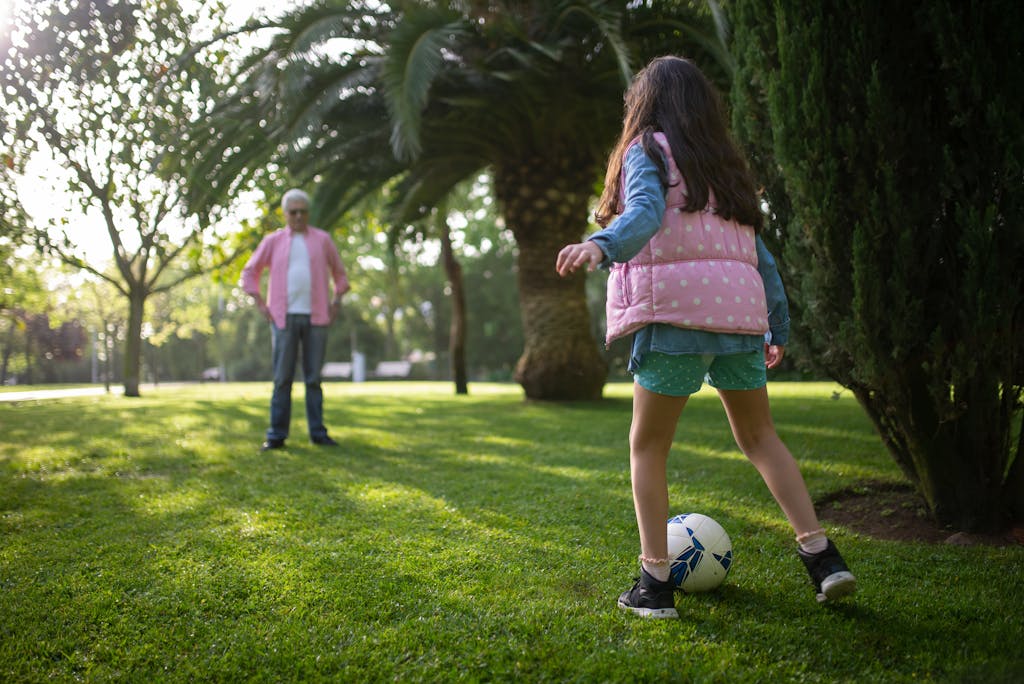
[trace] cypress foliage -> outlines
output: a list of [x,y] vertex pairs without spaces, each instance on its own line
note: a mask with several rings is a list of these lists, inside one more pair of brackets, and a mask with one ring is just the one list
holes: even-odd
[[1011,519],[1024,520],[1024,197],[1024,86],[1019,31],[1024,22],[1024,8],[1014,0],[964,2],[957,0],[826,2],[737,0],[731,7],[738,67],[732,93],[736,134],[751,150],[776,216],[773,226],[784,244],[781,254],[807,361],[851,390],[871,417],[893,457],[927,502],[939,522],[974,531],[998,529]]

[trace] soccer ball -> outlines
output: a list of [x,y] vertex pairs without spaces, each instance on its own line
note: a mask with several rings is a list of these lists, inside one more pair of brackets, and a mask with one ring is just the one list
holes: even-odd
[[675,516],[668,521],[668,556],[670,560],[670,576],[675,585],[687,593],[709,591],[720,585],[727,575],[732,565],[733,558],[731,541],[727,533],[714,519],[702,514],[690,513]]

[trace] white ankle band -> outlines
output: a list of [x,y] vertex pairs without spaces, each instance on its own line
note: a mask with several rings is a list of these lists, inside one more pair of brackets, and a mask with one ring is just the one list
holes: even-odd
[[795,537],[795,540],[799,543],[803,543],[818,537],[826,537],[826,531],[822,528],[813,531],[800,534]]

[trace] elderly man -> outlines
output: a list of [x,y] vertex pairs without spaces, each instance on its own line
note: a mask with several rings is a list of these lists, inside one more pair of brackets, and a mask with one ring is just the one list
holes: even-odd
[[[320,375],[324,360],[328,327],[338,315],[342,296],[349,288],[346,273],[337,249],[328,233],[308,224],[309,196],[300,190],[292,189],[284,194],[281,205],[288,225],[263,238],[242,272],[241,283],[243,290],[251,295],[260,311],[271,323],[273,335],[272,355],[274,383],[270,409],[270,424],[261,450],[282,449],[289,434],[292,383],[300,347],[305,388],[306,415],[310,440],[315,445],[338,446],[329,435],[323,421],[323,398]],[[270,273],[266,300],[261,296],[260,275],[268,268]]]

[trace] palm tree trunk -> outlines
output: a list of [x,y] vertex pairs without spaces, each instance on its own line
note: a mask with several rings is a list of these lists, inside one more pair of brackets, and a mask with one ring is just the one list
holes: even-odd
[[497,170],[495,176],[495,191],[503,205],[505,221],[515,236],[519,250],[518,263],[518,283],[525,349],[517,364],[515,378],[524,388],[527,398],[555,400],[591,400],[600,398],[607,373],[607,367],[591,331],[590,318],[585,295],[585,273],[562,279],[555,271],[555,258],[564,245],[579,241],[585,229],[591,178],[583,173],[570,174],[567,162],[559,169],[547,160],[536,159],[524,164],[513,164]]

